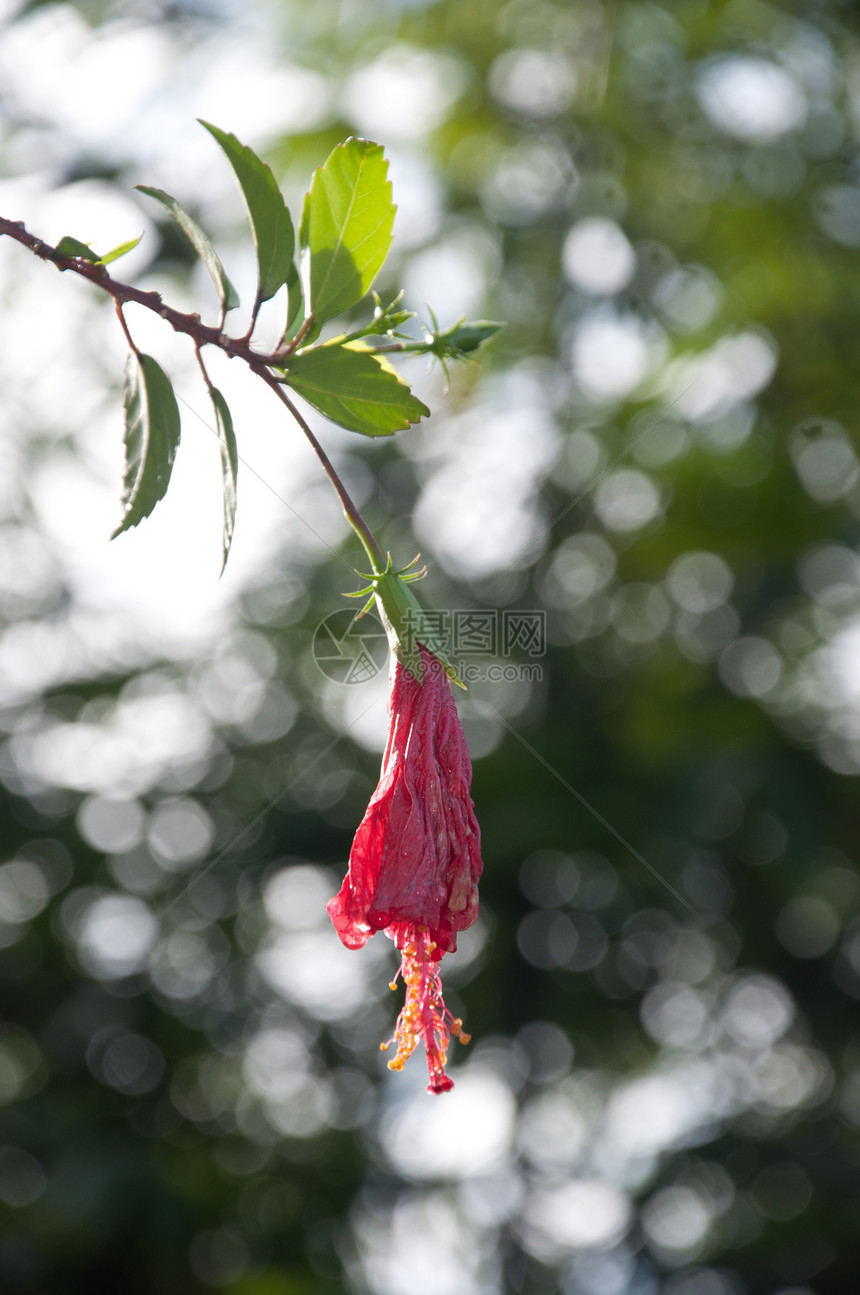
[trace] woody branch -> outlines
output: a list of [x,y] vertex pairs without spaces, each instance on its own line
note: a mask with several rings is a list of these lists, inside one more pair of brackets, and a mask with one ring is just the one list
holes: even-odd
[[135,349],[121,310],[125,304],[134,303],[155,313],[176,331],[192,338],[199,362],[201,347],[208,345],[216,346],[229,357],[243,360],[255,374],[263,380],[286,407],[310,443],[339,498],[348,521],[360,540],[375,568],[384,566],[381,548],[318,439],[282,388],[283,379],[272,374],[268,366],[282,362],[308,332],[314,320],[311,315],[305,320],[292,343],[271,353],[260,353],[250,346],[249,333],[240,338],[232,338],[218,328],[204,324],[198,314],[181,312],[164,304],[160,293],[141,290],[112,278],[104,267],[77,256],[66,256],[28,231],[23,223],[0,216],[0,235],[5,234],[21,244],[39,258],[55,265],[60,272],[70,271],[89,281],[114,299],[120,321],[130,345]]
[[[255,363],[269,365],[282,362],[295,347],[289,347],[269,353],[260,353],[251,347],[248,337],[234,338],[214,326],[204,324],[198,314],[181,312],[165,304],[159,292],[141,290],[112,278],[104,266],[93,263],[82,257],[62,255],[53,247],[29,232],[23,223],[0,216],[0,235],[5,234],[25,247],[38,257],[55,265],[60,272],[70,271],[89,281],[112,297],[120,305],[133,303],[153,312],[166,322],[177,332],[190,336],[198,347],[209,345],[218,347],[230,358],[238,358],[251,365]],[[310,325],[305,320],[304,335]]]

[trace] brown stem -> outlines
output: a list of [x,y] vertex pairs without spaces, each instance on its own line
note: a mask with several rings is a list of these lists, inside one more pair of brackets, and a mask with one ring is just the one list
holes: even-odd
[[115,299],[115,307],[117,316],[124,334],[131,350],[139,357],[139,352],[137,347],[133,340],[127,325],[123,312],[121,303]]
[[94,264],[82,257],[62,256],[51,246],[29,233],[22,222],[14,222],[0,215],[0,235],[5,234],[19,242],[41,259],[52,262],[61,272],[70,271],[86,279],[107,293],[120,305],[134,303],[154,312],[176,331],[190,336],[198,346],[215,345],[231,358],[239,358],[250,364],[259,360],[264,364],[276,362],[277,356],[257,353],[251,348],[248,338],[231,338],[219,328],[204,324],[198,314],[181,312],[164,304],[159,293],[143,291],[113,279],[103,266]]
[[288,345],[284,346],[284,336],[282,336],[270,358],[272,362],[279,363],[289,357],[301,344],[316,321],[312,312],[304,320],[293,338]]

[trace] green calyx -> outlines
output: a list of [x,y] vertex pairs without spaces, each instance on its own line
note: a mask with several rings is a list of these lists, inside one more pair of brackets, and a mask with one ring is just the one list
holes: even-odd
[[[447,362],[469,360],[482,344],[489,340],[505,327],[503,323],[483,320],[467,321],[463,315],[446,329],[440,329],[435,313],[430,309],[433,327],[425,326],[423,342],[404,341],[398,348],[404,352],[430,355],[439,360],[447,379],[449,378]],[[386,311],[391,312],[396,305],[396,300]],[[400,333],[392,332],[391,336],[402,337]]]
[[419,642],[443,664],[449,679],[466,689],[439,642],[437,632],[409,586],[427,574],[427,569],[412,570],[419,559],[419,554],[404,568],[394,571],[391,556],[389,552],[385,569],[381,571],[374,569],[371,573],[357,572],[369,582],[364,588],[343,595],[347,597],[369,597],[359,616],[364,615],[375,602],[387,634],[392,652],[419,682],[423,681],[423,668],[419,648]]
[[505,327],[503,323],[482,320],[467,322],[462,316],[446,330],[439,330],[437,325],[433,333],[426,337],[427,350],[441,360],[446,359],[464,359]]

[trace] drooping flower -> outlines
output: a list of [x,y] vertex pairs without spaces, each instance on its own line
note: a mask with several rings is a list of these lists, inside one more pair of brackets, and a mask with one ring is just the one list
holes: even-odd
[[454,1086],[444,1070],[450,1034],[468,1042],[460,1020],[453,1017],[444,1005],[439,970],[441,956],[456,949],[456,935],[474,922],[478,909],[477,883],[482,871],[479,830],[470,794],[471,762],[445,668],[423,645],[419,644],[424,679],[420,681],[392,654],[387,739],[379,782],[353,841],[347,875],[339,893],[326,906],[342,942],[350,949],[360,949],[376,931],[384,931],[398,947],[407,997],[395,1029],[396,1055],[388,1066],[399,1070],[421,1040],[426,1047],[431,1092],[444,1092]]

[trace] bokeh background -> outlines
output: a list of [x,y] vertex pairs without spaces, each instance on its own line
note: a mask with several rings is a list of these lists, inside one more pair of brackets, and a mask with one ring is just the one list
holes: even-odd
[[[540,671],[473,685],[458,701],[470,741],[486,865],[481,918],[445,965],[449,1000],[474,1036],[452,1053],[453,1094],[431,1099],[421,1058],[391,1076],[378,1049],[396,1017],[393,946],[380,935],[359,955],[342,950],[325,914],[376,775],[384,731],[385,671],[360,686],[327,680],[312,659],[313,632],[353,586],[358,550],[306,444],[267,394],[215,356],[212,373],[232,404],[242,458],[235,549],[220,582],[218,457],[209,412],[185,343],[130,309],[136,339],[169,369],[182,401],[183,439],[170,496],[138,531],[107,543],[120,512],[122,339],[109,303],[5,239],[0,249],[0,729],[0,1289],[12,1293],[403,1295],[431,1287],[437,1295],[848,1295],[857,1291],[860,1142],[860,874],[857,867],[860,752],[860,595],[857,355],[860,302],[860,22],[852,5],[556,0],[192,0],[22,4],[0,1],[0,211],[52,243],[68,232],[103,249],[145,231],[116,272],[212,319],[215,296],[184,242],[133,184],[165,187],[198,215],[247,301],[254,267],[234,179],[196,116],[235,132],[265,155],[294,202],[334,143],[355,132],[385,144],[399,207],[394,253],[379,285],[418,311],[508,320],[479,363],[445,377],[415,360],[403,368],[434,417],[391,443],[371,443],[311,419],[383,541],[404,564],[419,548],[432,569],[422,592],[437,609],[546,612],[547,653],[494,658]],[[260,333],[277,335],[278,301]]]

